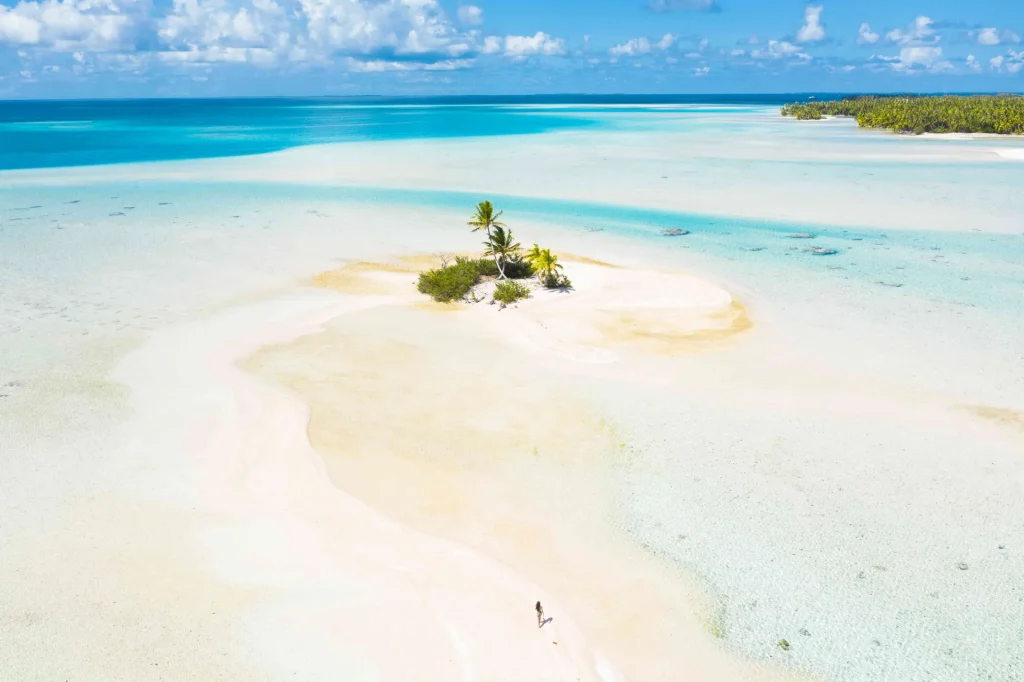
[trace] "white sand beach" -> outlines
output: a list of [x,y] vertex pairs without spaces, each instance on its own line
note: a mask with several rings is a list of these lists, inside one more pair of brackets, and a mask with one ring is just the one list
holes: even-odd
[[[120,363],[112,379],[129,394],[134,416],[109,459],[114,491],[90,490],[61,512],[78,520],[67,535],[9,538],[3,589],[9,615],[25,610],[27,617],[7,620],[4,670],[22,680],[74,675],[86,679],[121,679],[159,668],[158,678],[336,679],[339,670],[354,679],[579,680],[675,679],[682,669],[690,679],[795,679],[776,670],[751,668],[722,654],[699,619],[697,598],[599,524],[603,465],[620,455],[613,430],[568,391],[550,407],[537,393],[559,395],[558,383],[522,373],[532,360],[564,357],[567,335],[573,348],[614,345],[602,315],[653,312],[681,338],[721,324],[700,320],[731,305],[726,293],[690,277],[577,263],[581,286],[593,287],[588,294],[521,306],[534,314],[519,322],[533,354],[505,346],[493,321],[498,309],[467,311],[419,304],[409,271],[354,267],[341,296],[309,289],[162,331]],[[549,333],[545,311],[564,303],[574,320]],[[65,587],[41,603],[32,586],[43,576]],[[491,372],[473,369],[495,352],[519,354]],[[242,359],[244,367],[286,384],[303,398],[247,375],[234,365]],[[552,620],[538,631],[530,606],[540,599]],[[684,285],[683,295],[658,303],[657,293],[666,283]],[[329,381],[356,369],[356,382]],[[60,647],[63,656],[47,657],[41,647]],[[330,288],[340,278],[320,277]]]

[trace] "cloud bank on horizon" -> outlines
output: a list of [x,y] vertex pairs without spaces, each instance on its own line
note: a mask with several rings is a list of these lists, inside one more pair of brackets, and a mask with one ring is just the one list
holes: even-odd
[[0,0],[0,96],[122,96],[164,94],[442,94],[450,92],[773,92],[821,90],[1021,90],[1024,83],[1024,4],[1009,3],[997,13],[972,18],[974,2],[933,2],[927,14],[905,1],[846,3],[739,0],[562,0],[561,4],[535,0],[459,2],[455,0],[9,0]]

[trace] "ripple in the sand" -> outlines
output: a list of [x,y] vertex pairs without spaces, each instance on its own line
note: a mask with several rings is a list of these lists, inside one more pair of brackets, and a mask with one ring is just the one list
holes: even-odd
[[822,247],[812,247],[807,251],[813,255],[820,256],[836,255],[838,252],[838,250],[832,248]]
[[684,236],[690,234],[688,230],[677,228],[672,228],[668,229],[663,229],[660,233],[664,236]]
[[788,235],[788,238],[795,239],[812,239],[816,237],[816,235],[812,233],[806,232],[799,232]]

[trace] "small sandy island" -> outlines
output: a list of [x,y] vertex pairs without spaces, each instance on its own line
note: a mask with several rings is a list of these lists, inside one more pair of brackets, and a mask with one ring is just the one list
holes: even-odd
[[[533,289],[531,297],[504,309],[488,303],[494,281],[481,282],[474,292],[477,303],[436,304],[414,290],[417,273],[437,264],[434,258],[407,258],[388,263],[355,263],[315,277],[316,286],[345,294],[350,310],[315,333],[260,350],[241,363],[244,369],[299,396],[310,409],[308,436],[334,486],[405,526],[466,549],[447,567],[431,558],[428,571],[404,548],[393,548],[408,575],[406,600],[431,599],[435,622],[410,623],[391,644],[402,649],[417,628],[445,653],[421,658],[416,679],[453,679],[441,661],[447,655],[459,662],[461,680],[666,680],[795,680],[776,670],[742,664],[720,649],[718,617],[680,577],[641,552],[604,521],[615,496],[608,471],[630,457],[614,424],[591,405],[580,385],[609,364],[695,352],[731,341],[752,326],[741,306],[722,288],[681,273],[630,268],[580,257],[564,257],[574,290]],[[362,593],[359,621],[387,630],[373,604],[395,602],[393,578],[368,565],[363,580],[352,580]],[[542,599],[552,620],[539,632],[530,612],[536,598]],[[362,535],[357,544],[376,553],[397,537]],[[361,650],[371,668],[392,649],[376,642]]]
[[624,352],[636,351],[659,354],[689,353],[725,340],[752,327],[746,311],[727,291],[706,281],[678,272],[626,267],[581,256],[566,255],[562,259],[572,268],[572,289],[546,289],[534,280],[525,281],[532,295],[512,305],[504,316],[492,299],[497,280],[488,279],[475,286],[471,294],[472,302],[444,305],[430,303],[426,297],[417,294],[410,276],[436,264],[436,257],[406,258],[392,264],[359,262],[316,276],[315,285],[348,294],[385,296],[393,302],[403,302],[420,308],[463,312],[510,340],[578,362],[613,362]]

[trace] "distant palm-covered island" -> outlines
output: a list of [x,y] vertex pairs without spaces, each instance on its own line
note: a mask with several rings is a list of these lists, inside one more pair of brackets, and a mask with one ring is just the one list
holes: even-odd
[[887,96],[858,96],[830,101],[812,101],[784,105],[781,110],[782,116],[792,116],[799,120],[819,120],[826,116],[854,117],[860,127],[888,129],[900,133],[969,133],[1024,134],[1024,96],[1009,94],[995,95]]

